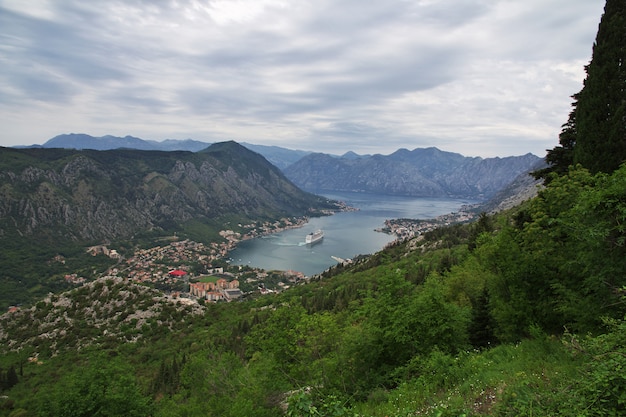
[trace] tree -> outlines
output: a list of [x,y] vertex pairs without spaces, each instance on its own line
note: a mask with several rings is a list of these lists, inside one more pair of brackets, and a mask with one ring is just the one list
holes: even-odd
[[626,3],[622,0],[607,0],[593,50],[592,60],[586,68],[587,76],[582,90],[578,95],[578,104],[576,109],[577,139],[574,148],[574,163],[579,163],[593,172],[613,172],[626,158],[626,61]]
[[150,399],[144,396],[141,392],[132,373],[132,369],[120,361],[100,355],[86,359],[84,366],[77,367],[64,375],[56,383],[47,385],[41,390],[35,402],[35,406],[39,416],[70,417],[138,417],[151,415],[152,407]]
[[[574,146],[576,142],[576,101],[571,105],[575,108],[570,112],[568,122],[562,126],[562,130],[559,136],[559,141],[560,145],[552,149],[547,151],[546,160],[548,167],[536,171],[532,173],[536,179],[543,178],[546,184],[551,180],[551,175],[548,175],[553,172],[560,176],[566,175],[570,166],[574,164]],[[572,96],[575,98],[578,96]]]
[[573,110],[559,137],[560,145],[548,151],[546,160],[550,165],[549,169],[535,172],[536,177],[548,178],[548,172],[555,172],[561,175],[567,173],[568,166],[579,163],[593,173],[602,172],[610,173],[617,169],[626,159],[626,3],[622,0],[607,0],[593,48],[592,60],[585,68],[587,75],[582,90],[574,96]]
[[9,389],[16,385],[18,382],[18,378],[16,370],[14,366],[12,365],[7,372],[6,383],[6,388]]

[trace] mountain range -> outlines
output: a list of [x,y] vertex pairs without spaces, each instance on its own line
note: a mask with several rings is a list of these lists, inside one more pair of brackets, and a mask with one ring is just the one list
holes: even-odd
[[[174,151],[184,151],[197,152],[209,147],[211,143],[188,139],[183,140],[169,139],[162,141],[147,140],[131,136],[120,137],[109,135],[98,137],[80,133],[72,133],[55,136],[41,145],[35,145],[31,147],[74,149],[110,150],[122,148],[145,150]],[[241,144],[247,148],[264,156],[267,160],[280,169],[285,168],[311,152],[298,150],[293,150],[280,147],[243,143]]]
[[[410,150],[400,149],[389,155],[359,155],[351,151],[340,156],[299,150],[292,150],[276,146],[257,145],[241,143],[247,148],[259,154],[284,172],[286,177],[302,189],[312,192],[348,191],[421,197],[457,197],[487,200],[511,183],[520,175],[535,169],[542,159],[531,154],[501,158],[467,157],[457,153],[442,151],[434,147]],[[49,148],[95,149],[101,150],[123,148],[170,151],[179,150],[197,152],[209,147],[208,143],[191,140],[168,140],[161,142],[146,140],[130,136],[123,137],[105,136],[98,138],[83,134],[63,134],[49,140],[40,147]]]
[[456,153],[447,152],[431,147],[412,150],[401,149],[388,156],[378,155],[359,157],[335,157],[325,154],[311,154],[304,157],[284,170],[286,176],[301,188],[312,192],[329,191],[347,191],[423,197],[451,197],[484,200],[489,198],[509,184],[521,174],[529,172],[542,159],[532,154],[502,158],[492,158],[466,157]]

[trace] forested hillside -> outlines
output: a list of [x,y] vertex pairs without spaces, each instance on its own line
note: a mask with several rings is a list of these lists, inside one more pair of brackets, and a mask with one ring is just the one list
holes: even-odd
[[[261,156],[234,142],[215,143],[201,152],[171,152],[130,150],[126,149],[105,151],[53,149],[3,149],[0,158],[0,236],[28,236],[51,241],[101,242],[105,240],[125,239],[138,234],[166,234],[175,232],[193,234],[189,229],[204,227],[215,235],[220,225],[228,221],[274,220],[284,216],[302,216],[328,209],[333,206],[325,199],[302,191],[284,177],[280,171]],[[201,233],[196,233],[195,238],[202,239]]]

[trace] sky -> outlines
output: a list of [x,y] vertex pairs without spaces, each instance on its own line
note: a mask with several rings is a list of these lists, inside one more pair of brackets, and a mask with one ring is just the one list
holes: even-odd
[[558,143],[558,135],[571,110],[572,96],[581,89],[605,2],[601,0],[88,0],[0,0],[0,146],[42,144],[58,134],[73,133],[138,137],[151,140],[192,139],[211,143],[228,140],[326,153],[390,154],[398,149],[433,147],[467,156],[500,157],[533,153],[541,157]]

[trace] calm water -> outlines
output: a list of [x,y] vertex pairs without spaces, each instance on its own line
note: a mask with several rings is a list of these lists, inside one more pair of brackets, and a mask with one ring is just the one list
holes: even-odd
[[[332,256],[346,259],[361,254],[369,254],[377,252],[394,239],[393,236],[374,231],[383,226],[386,219],[399,218],[413,218],[426,219],[456,211],[464,204],[474,203],[468,200],[403,197],[356,193],[323,193],[327,198],[344,201],[360,211],[342,213],[320,218],[313,218],[304,227],[242,242],[230,255],[235,265],[248,265],[269,270],[296,270],[308,275],[320,273],[338,262]],[[325,234],[323,241],[312,246],[304,244],[305,236],[316,229],[323,229]]]

